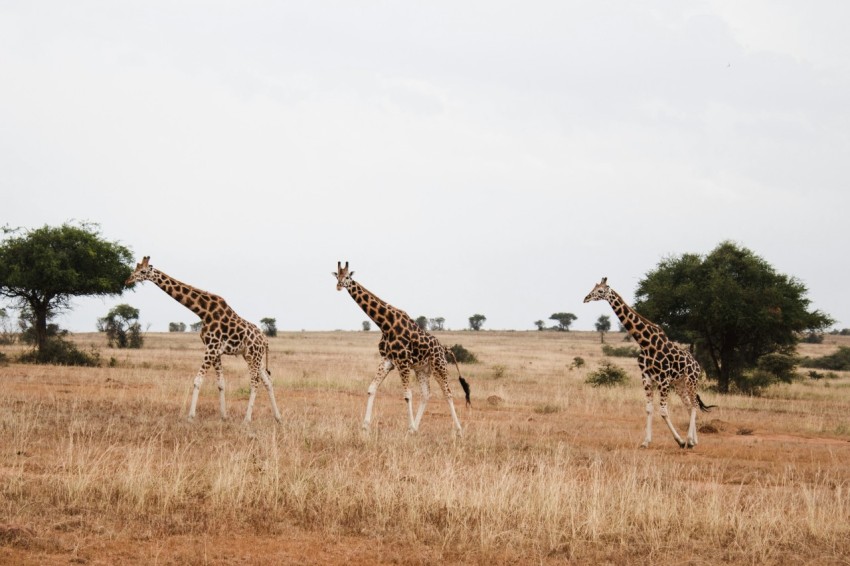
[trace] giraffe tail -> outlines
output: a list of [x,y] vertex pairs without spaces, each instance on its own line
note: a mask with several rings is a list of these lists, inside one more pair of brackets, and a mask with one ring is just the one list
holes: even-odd
[[462,377],[459,366],[454,353],[451,349],[444,346],[444,349],[447,357],[451,357],[452,360],[455,365],[458,372],[459,381],[463,390],[465,394],[466,406],[469,407],[471,406],[470,392],[470,387],[467,381]]
[[697,402],[701,411],[706,412],[710,412],[711,409],[717,407],[717,405],[707,405],[703,402],[698,394],[697,393],[696,398]]
[[271,377],[271,373],[269,368],[270,348],[268,343],[266,344],[265,361],[265,368],[266,374],[270,377]]

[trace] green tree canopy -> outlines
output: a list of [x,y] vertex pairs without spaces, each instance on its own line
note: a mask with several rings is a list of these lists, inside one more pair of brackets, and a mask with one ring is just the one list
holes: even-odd
[[479,314],[475,314],[468,318],[470,328],[475,331],[479,331],[483,325],[486,320],[486,316]]
[[600,333],[601,340],[604,344],[604,334],[609,331],[610,331],[611,325],[610,317],[607,315],[600,315],[595,324],[596,331]]
[[415,323],[420,330],[424,331],[428,330],[429,321],[427,317],[423,315],[416,318]]
[[0,294],[17,301],[19,307],[28,309],[33,315],[37,349],[41,349],[46,341],[48,320],[69,306],[73,296],[100,296],[120,294],[124,291],[124,282],[132,271],[133,259],[131,251],[122,245],[101,238],[98,225],[85,223],[75,225],[67,223],[57,227],[46,226],[32,230],[4,228],[5,239],[0,245]]
[[276,319],[274,318],[267,317],[260,320],[260,324],[263,331],[266,336],[271,337],[276,337],[277,335]]
[[554,313],[548,319],[557,321],[559,326],[558,329],[562,331],[569,331],[572,322],[576,320],[577,316],[572,313]]
[[106,317],[99,319],[97,326],[98,330],[106,333],[110,347],[127,348],[141,348],[143,341],[139,319],[139,310],[128,304],[119,304],[110,310]]
[[694,345],[695,354],[710,378],[716,379],[720,390],[726,393],[732,383],[743,383],[746,371],[756,368],[761,357],[773,353],[793,353],[801,332],[822,329],[833,323],[829,316],[817,310],[810,311],[805,286],[796,279],[776,272],[772,266],[749,250],[727,241],[720,244],[707,256],[688,254],[663,260],[637,284],[635,309],[654,322],[663,325],[669,338]]

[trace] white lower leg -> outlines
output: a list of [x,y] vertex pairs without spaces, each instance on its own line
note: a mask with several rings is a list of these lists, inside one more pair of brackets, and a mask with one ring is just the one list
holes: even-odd
[[664,421],[667,425],[680,447],[684,447],[685,443],[677,431],[669,418],[667,408],[666,406],[662,406],[660,412],[662,417]]
[[226,405],[225,398],[225,385],[223,375],[219,374],[217,381],[218,388],[219,392],[220,402],[220,411],[222,420],[227,419]]
[[412,402],[412,390],[408,387],[405,392],[404,397],[407,408],[408,415],[409,419],[409,432],[416,432],[417,429],[413,413]]
[[256,383],[252,383],[248,403],[244,420],[247,423],[251,422],[253,406],[255,401],[257,387]]
[[646,421],[645,434],[645,438],[640,447],[647,448],[651,442],[652,438],[652,425],[653,405],[652,401],[648,401],[645,408],[647,416]]
[[421,420],[430,397],[430,390],[429,385],[427,381],[423,381],[420,383],[421,389],[421,398],[420,402],[415,419],[414,424],[414,428],[418,430]]
[[453,398],[449,397],[447,399],[454,427],[458,435],[462,436],[463,433],[462,428],[457,415],[453,401]]
[[203,374],[199,374],[194,378],[192,397],[189,413],[188,419],[190,420],[194,419],[196,413],[196,409],[199,393],[200,388],[203,380]]
[[368,430],[370,426],[371,422],[373,407],[376,394],[377,390],[377,384],[373,382],[369,386],[367,394],[367,402],[366,411],[362,427],[364,430]]
[[279,422],[281,421],[281,416],[277,406],[275,396],[273,390],[273,386],[269,377],[265,372],[261,370],[261,377],[266,388],[268,393],[276,421]]
[[688,434],[687,441],[690,447],[696,446],[697,442],[697,434],[696,421],[697,411],[696,407],[692,407],[690,414],[690,421]]

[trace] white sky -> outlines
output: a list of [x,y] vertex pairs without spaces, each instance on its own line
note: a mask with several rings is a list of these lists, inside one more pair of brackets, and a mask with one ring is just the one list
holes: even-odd
[[[486,314],[485,329],[533,329],[534,321],[565,310],[579,316],[572,328],[587,329],[611,307],[581,300],[603,275],[629,301],[640,278],[671,254],[706,253],[729,238],[808,286],[812,306],[832,315],[838,328],[850,326],[850,301],[847,297],[850,189],[850,2],[723,1],[310,2],[0,2],[0,223],[31,228],[77,219],[100,223],[104,238],[119,241],[171,276],[223,296],[245,319],[276,318],[280,330],[358,329],[366,317],[330,276],[338,260],[349,261],[359,283],[413,316],[444,317],[449,328],[465,328],[472,313]],[[197,318],[149,282],[119,298],[77,300],[60,325],[85,332],[116,303],[131,303],[153,332]]]

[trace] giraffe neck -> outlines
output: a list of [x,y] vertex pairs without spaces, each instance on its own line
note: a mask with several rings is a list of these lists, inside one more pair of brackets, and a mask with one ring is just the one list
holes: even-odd
[[659,326],[651,322],[638,313],[627,304],[618,293],[611,289],[608,299],[609,303],[626,330],[639,345],[642,345],[646,339],[648,334],[659,334],[663,336],[663,332]]
[[417,328],[414,321],[403,311],[386,303],[357,282],[351,281],[348,287],[349,294],[367,315],[371,320],[375,322],[384,334],[393,332],[400,333],[405,326],[409,330]]
[[188,285],[152,267],[149,279],[164,291],[177,301],[199,316],[204,322],[213,318],[213,312],[227,307],[223,299],[215,295]]
[[351,281],[347,288],[350,295],[359,306],[369,317],[373,321],[380,326],[386,318],[388,312],[392,307],[355,281]]

